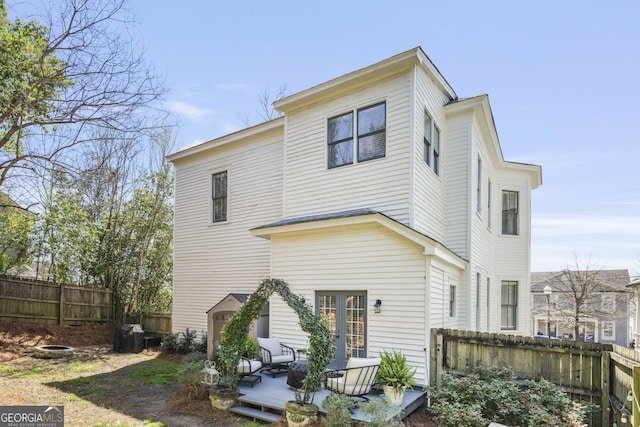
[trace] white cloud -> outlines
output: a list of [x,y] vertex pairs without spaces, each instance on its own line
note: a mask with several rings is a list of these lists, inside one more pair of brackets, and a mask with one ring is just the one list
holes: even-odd
[[532,215],[532,271],[554,271],[568,267],[574,267],[576,255],[582,264],[590,258],[592,267],[599,268],[613,269],[617,268],[628,269],[632,272],[637,270],[640,257],[640,217],[612,216],[559,215]]
[[216,112],[214,109],[197,107],[187,102],[181,101],[168,101],[164,104],[169,110],[185,118],[190,121],[195,122],[199,122],[203,121],[207,117],[212,115]]
[[566,215],[532,215],[532,234],[538,237],[545,236],[568,235],[619,235],[626,236],[635,235],[640,236],[640,217],[606,216]]

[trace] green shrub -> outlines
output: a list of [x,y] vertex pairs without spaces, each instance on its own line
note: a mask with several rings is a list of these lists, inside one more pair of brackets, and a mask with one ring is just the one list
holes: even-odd
[[177,343],[179,338],[179,334],[171,334],[166,336],[163,340],[161,344],[161,349],[166,352],[171,353],[175,353],[177,348]]
[[165,337],[161,345],[161,349],[169,353],[176,353],[185,354],[193,352],[206,353],[207,349],[207,332],[202,331],[198,340],[198,333],[187,328],[184,332],[177,332],[179,333],[169,335]]
[[[208,396],[208,385],[204,383],[204,375],[203,370],[204,365],[203,360],[193,360],[182,364],[179,371],[179,382],[183,383],[188,397],[196,399],[206,399]],[[191,355],[202,354],[200,353],[189,353]]]
[[581,426],[589,408],[573,402],[553,384],[547,381],[518,381],[510,369],[478,368],[468,375],[443,374],[441,385],[431,393],[432,411],[437,417],[442,427],[456,427],[462,425],[471,427],[484,426],[493,421],[508,425],[547,426]]
[[404,427],[404,425],[400,419],[400,415],[402,412],[402,408],[391,405],[387,399],[372,399],[358,404],[358,408],[364,413],[368,420],[368,421],[365,425],[372,427]]
[[351,427],[351,414],[350,410],[353,408],[354,404],[353,400],[347,395],[335,393],[332,393],[323,401],[322,406],[326,412],[326,423],[327,427]]
[[257,339],[251,336],[247,336],[245,341],[244,348],[241,354],[241,356],[251,360],[260,357],[259,345]]
[[201,366],[204,367],[204,362],[207,358],[206,354],[202,352],[192,352],[187,354],[182,358],[182,362],[185,364],[192,363],[200,363]]

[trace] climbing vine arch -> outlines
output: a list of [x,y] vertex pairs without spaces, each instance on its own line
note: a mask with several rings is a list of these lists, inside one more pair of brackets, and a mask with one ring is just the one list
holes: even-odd
[[314,313],[310,305],[305,302],[304,298],[291,292],[288,284],[280,279],[268,278],[263,280],[255,291],[249,296],[247,300],[227,321],[222,329],[222,337],[219,342],[218,363],[220,374],[219,386],[235,388],[239,379],[236,367],[239,362],[241,353],[252,322],[258,319],[263,308],[267,303],[271,295],[276,293],[296,312],[302,330],[309,334],[309,343],[307,351],[308,370],[304,383],[302,396],[296,395],[296,399],[300,403],[311,403],[315,392],[321,389],[324,379],[324,371],[334,357],[335,345],[332,335],[320,317]]

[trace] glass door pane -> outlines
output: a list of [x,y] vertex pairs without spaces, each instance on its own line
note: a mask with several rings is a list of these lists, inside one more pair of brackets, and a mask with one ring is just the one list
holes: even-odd
[[366,357],[366,292],[346,292],[336,291],[334,292],[318,292],[316,296],[317,306],[317,312],[334,337],[336,348],[335,358],[329,367],[333,369],[341,369],[345,367],[348,359],[352,357]]
[[345,328],[346,340],[346,359],[353,357],[366,357],[365,340],[365,299],[364,295],[348,295],[346,298]]

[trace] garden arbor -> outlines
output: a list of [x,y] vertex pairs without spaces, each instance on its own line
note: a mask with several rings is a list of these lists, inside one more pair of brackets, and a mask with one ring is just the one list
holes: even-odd
[[250,328],[253,321],[258,319],[262,310],[272,295],[276,293],[296,312],[302,330],[309,335],[309,342],[307,351],[308,371],[304,382],[302,395],[296,392],[296,402],[302,404],[312,403],[313,397],[316,391],[320,390],[324,381],[324,371],[333,358],[335,346],[332,335],[320,317],[314,313],[310,305],[305,302],[304,298],[291,292],[288,284],[280,279],[268,278],[263,280],[256,290],[251,294],[243,305],[228,320],[222,328],[222,337],[219,343],[218,366],[220,373],[218,387],[236,389],[239,377],[236,369]]

